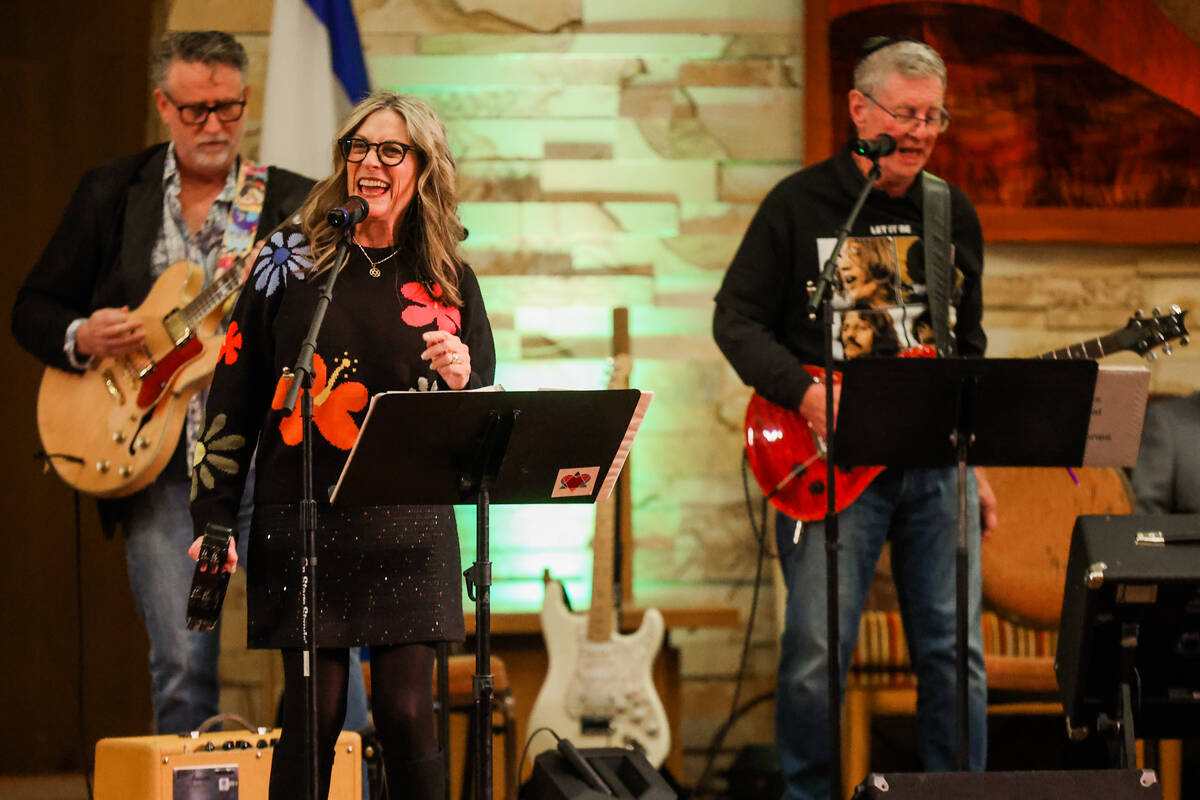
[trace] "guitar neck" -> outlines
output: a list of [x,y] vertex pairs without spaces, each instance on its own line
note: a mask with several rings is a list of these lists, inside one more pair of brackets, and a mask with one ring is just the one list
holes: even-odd
[[611,497],[597,503],[593,544],[592,594],[587,623],[587,640],[593,642],[606,642],[610,640],[614,629],[613,587],[613,559],[615,516],[615,499]]
[[1096,338],[1044,353],[1035,357],[1041,359],[1060,360],[1083,359],[1098,359],[1110,354],[1127,348],[1120,345],[1115,334]]
[[211,284],[203,290],[181,310],[189,325],[193,328],[240,288],[241,263],[239,262],[219,273]]

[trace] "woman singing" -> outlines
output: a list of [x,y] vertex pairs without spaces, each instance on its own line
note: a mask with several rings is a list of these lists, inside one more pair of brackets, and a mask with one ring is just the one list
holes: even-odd
[[[282,650],[285,678],[282,735],[274,751],[270,787],[271,800],[302,798],[305,779],[305,720],[300,578],[304,543],[298,529],[302,447],[299,409],[285,418],[280,410],[295,361],[343,231],[329,226],[325,214],[354,194],[365,199],[370,211],[354,232],[349,256],[336,284],[313,359],[313,486],[318,499],[335,483],[359,431],[370,395],[387,390],[457,390],[488,385],[494,380],[494,343],[476,277],[455,251],[465,232],[456,214],[455,172],[441,121],[424,101],[383,90],[360,102],[343,123],[335,145],[335,172],[316,185],[291,224],[272,233],[256,258],[233,315],[215,373],[193,469],[192,512],[198,536],[210,521],[232,528],[245,475],[257,445],[255,509],[248,546],[248,645]],[[390,797],[441,798],[444,778],[434,730],[432,698],[433,642],[463,640],[460,555],[452,507],[432,506],[333,507],[323,501],[317,511],[318,598],[317,687],[320,798],[327,795],[336,739],[345,713],[348,648],[371,646],[373,719],[382,740]],[[237,565],[236,545],[230,547],[226,570]]]

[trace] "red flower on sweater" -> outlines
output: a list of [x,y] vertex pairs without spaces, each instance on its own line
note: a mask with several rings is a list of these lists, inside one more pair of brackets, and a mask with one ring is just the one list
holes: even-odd
[[[342,357],[330,376],[325,362],[318,353],[313,355],[313,419],[318,432],[332,445],[343,450],[350,450],[360,431],[351,414],[364,408],[368,399],[368,391],[364,384],[354,381],[345,381],[334,388],[342,371],[350,367],[353,361],[348,357]],[[282,420],[279,427],[284,444],[292,446],[300,443],[304,437],[299,402],[291,415]],[[292,377],[280,376],[272,402],[272,409],[281,409]]]
[[218,358],[227,365],[232,365],[237,361],[243,338],[237,322],[233,320],[230,324],[219,352]]
[[412,327],[424,327],[435,322],[439,330],[457,334],[461,324],[461,314],[459,309],[443,304],[438,299],[442,294],[441,286],[434,284],[432,298],[424,285],[418,282],[408,282],[401,287],[402,295],[414,303],[402,311],[402,320]]

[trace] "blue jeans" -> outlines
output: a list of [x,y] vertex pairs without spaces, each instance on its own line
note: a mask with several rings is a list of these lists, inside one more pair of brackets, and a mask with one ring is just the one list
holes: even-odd
[[186,552],[194,538],[189,506],[190,483],[183,477],[167,476],[178,460],[173,459],[164,473],[132,501],[122,521],[126,534],[126,559],[133,596],[150,641],[149,659],[155,727],[158,734],[174,734],[196,729],[204,720],[219,712],[219,684],[217,666],[220,642],[219,628],[203,633],[186,629],[187,597],[195,565]]
[[[187,596],[195,565],[186,552],[195,537],[189,507],[190,481],[174,475],[179,459],[172,459],[164,473],[131,502],[121,520],[126,533],[126,559],[132,593],[150,642],[149,663],[156,732],[162,735],[196,730],[203,721],[219,713],[219,626],[205,633],[186,629]],[[346,728],[357,731],[367,725],[367,703],[357,648],[352,650]],[[252,505],[253,473],[251,469],[238,517],[239,542],[247,542]],[[246,567],[245,545],[239,547],[240,567]]]
[[[843,689],[866,597],[884,541],[890,541],[892,565],[907,643],[918,682],[917,716],[919,752],[926,771],[952,771],[956,765],[955,556],[957,537],[957,469],[886,469],[839,517],[839,605],[841,685]],[[830,768],[825,523],[808,523],[795,543],[796,521],[778,514],[776,536],[788,597],[777,684],[776,733],[788,800],[829,800]],[[977,489],[973,474],[968,477],[969,644],[969,768],[982,771],[986,756],[986,691],[981,626],[980,528]]]

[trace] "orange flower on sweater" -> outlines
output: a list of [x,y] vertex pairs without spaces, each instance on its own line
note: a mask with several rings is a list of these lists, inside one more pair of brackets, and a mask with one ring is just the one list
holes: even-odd
[[237,321],[232,321],[229,326],[219,352],[218,358],[227,365],[232,365],[237,361],[243,338],[238,325]]
[[424,327],[435,322],[438,329],[451,333],[458,333],[461,323],[461,312],[457,308],[443,304],[440,300],[442,293],[441,286],[434,284],[432,296],[423,284],[416,282],[407,282],[401,288],[402,295],[413,303],[404,309],[401,316],[403,321],[411,327]]
[[[343,450],[350,450],[359,434],[359,428],[351,414],[365,408],[368,398],[368,391],[364,384],[354,381],[345,381],[335,386],[344,371],[351,368],[353,361],[347,356],[342,356],[330,376],[325,362],[319,354],[313,354],[313,417],[318,433],[334,446]],[[292,413],[280,422],[280,433],[285,444],[292,446],[301,443],[303,436],[303,429],[299,401]],[[279,378],[272,402],[272,409],[281,409],[291,381],[291,374]]]

